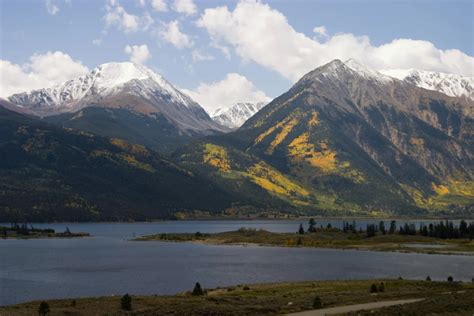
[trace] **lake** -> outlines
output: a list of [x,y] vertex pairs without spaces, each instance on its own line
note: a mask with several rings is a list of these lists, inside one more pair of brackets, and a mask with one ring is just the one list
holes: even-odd
[[[93,237],[78,239],[0,240],[0,306],[33,300],[104,295],[143,294],[171,294],[192,289],[195,282],[199,282],[206,288],[247,283],[310,280],[383,278],[401,276],[405,278],[423,279],[429,274],[433,280],[445,280],[450,274],[456,280],[470,281],[474,274],[474,256],[410,254],[346,250],[241,246],[218,246],[184,243],[138,242],[128,241],[131,237],[164,232],[216,232],[233,230],[243,227],[261,228],[277,232],[297,231],[300,221],[177,221],[150,223],[76,223],[32,224],[36,227],[50,227],[62,232],[68,226],[72,232],[82,231],[91,233]],[[343,221],[329,220],[335,226],[341,225]],[[365,227],[367,221],[357,220],[358,224]],[[319,220],[325,226],[328,221]]]

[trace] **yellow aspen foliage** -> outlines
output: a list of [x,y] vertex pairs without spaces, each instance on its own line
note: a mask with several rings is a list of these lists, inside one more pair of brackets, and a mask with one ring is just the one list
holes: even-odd
[[223,147],[212,144],[205,144],[204,151],[203,159],[204,163],[208,164],[218,169],[223,172],[230,172],[230,164],[227,152],[225,148]]

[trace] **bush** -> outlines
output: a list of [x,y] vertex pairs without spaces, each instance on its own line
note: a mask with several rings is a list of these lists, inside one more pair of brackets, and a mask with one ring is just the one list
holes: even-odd
[[195,286],[193,290],[192,295],[197,296],[205,295],[204,294],[204,292],[199,282],[196,282]]
[[76,307],[76,300],[72,300],[71,303],[71,307]]
[[251,289],[247,286],[244,286],[243,289],[245,291],[247,291]]
[[121,299],[121,307],[123,310],[130,311],[132,310],[132,300],[131,296],[127,293]]
[[44,301],[42,302],[41,302],[38,309],[38,313],[40,316],[44,316],[46,315],[50,312],[50,308],[48,303]]
[[426,279],[426,281],[432,281],[430,276],[427,276]]
[[316,296],[313,301],[313,307],[314,309],[318,309],[322,307],[322,302],[319,296]]
[[447,279],[448,282],[453,282],[453,277],[451,276],[450,275]]
[[380,285],[379,285],[377,290],[379,291],[377,292],[384,292],[385,290],[385,286],[384,282],[381,282]]
[[377,293],[378,291],[377,286],[376,284],[372,284],[370,288],[370,293]]

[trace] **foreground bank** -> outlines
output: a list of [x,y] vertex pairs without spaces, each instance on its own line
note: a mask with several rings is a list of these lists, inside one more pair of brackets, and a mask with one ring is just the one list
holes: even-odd
[[397,315],[401,314],[432,315],[471,315],[474,311],[474,283],[401,280],[385,279],[379,280],[345,281],[328,281],[239,285],[224,288],[206,289],[204,284],[198,288],[190,283],[190,291],[172,296],[135,296],[125,297],[121,295],[105,297],[68,299],[64,300],[38,301],[0,308],[0,315],[36,315],[41,305],[50,309],[49,315],[119,315],[124,314],[133,315],[271,315],[291,313],[310,310],[376,302],[383,302],[379,306],[390,306],[384,302],[400,300],[408,303],[394,307],[384,307],[375,309],[371,315]]

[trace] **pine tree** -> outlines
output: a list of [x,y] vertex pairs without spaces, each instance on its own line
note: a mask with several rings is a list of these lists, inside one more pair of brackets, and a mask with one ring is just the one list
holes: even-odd
[[121,299],[121,307],[123,310],[130,311],[132,310],[132,300],[131,296],[127,293]]
[[315,296],[313,303],[313,307],[314,309],[318,309],[322,307],[322,303],[320,298],[318,295],[316,298]]
[[299,229],[298,233],[302,235],[304,234],[304,229],[302,224],[300,223]]
[[377,290],[377,286],[376,284],[372,284],[370,288],[370,293],[377,293],[378,289]]
[[204,294],[204,292],[199,282],[196,282],[195,286],[193,290],[192,295],[197,296],[205,295]]
[[38,312],[40,316],[44,316],[48,314],[50,312],[50,308],[48,303],[44,301],[40,303],[39,307]]
[[309,221],[308,233],[309,232],[315,232],[316,230],[316,222],[312,217]]

